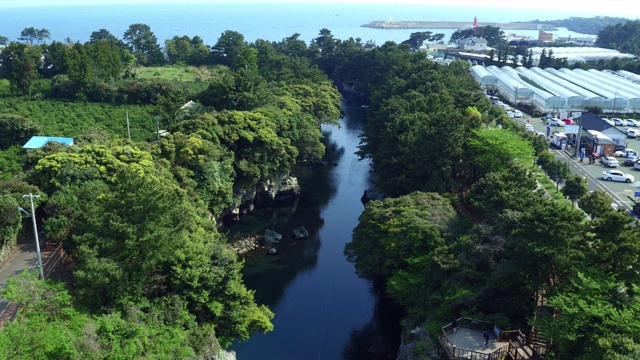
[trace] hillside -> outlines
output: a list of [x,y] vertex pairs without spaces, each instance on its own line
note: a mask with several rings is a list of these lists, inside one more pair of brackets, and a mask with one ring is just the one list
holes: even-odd
[[550,20],[533,20],[532,23],[554,25],[552,26],[568,28],[568,30],[584,34],[594,35],[598,35],[600,31],[604,29],[605,27],[627,22],[629,19],[617,17],[598,16],[590,18],[580,17],[570,17],[566,19]]

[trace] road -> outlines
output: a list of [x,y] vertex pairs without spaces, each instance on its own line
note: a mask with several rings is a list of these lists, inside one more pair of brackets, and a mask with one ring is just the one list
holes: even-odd
[[[632,175],[636,178],[636,182],[632,184],[606,181],[602,179],[602,172],[608,169],[599,163],[589,165],[587,158],[581,163],[578,159],[574,159],[571,155],[564,151],[553,149],[556,154],[556,158],[569,164],[571,171],[575,174],[581,175],[587,179],[588,187],[590,191],[599,190],[609,194],[614,200],[612,205],[616,208],[622,208],[631,213],[634,202],[630,199],[634,198],[636,191],[640,191],[640,172],[629,167],[621,166],[617,169]],[[522,124],[530,123],[537,132],[546,133],[546,123],[544,118],[532,118],[524,114],[524,117],[516,119]],[[629,139],[629,148],[640,149],[640,140],[636,139]],[[564,128],[561,127],[557,129],[562,132]],[[553,126],[551,132],[556,130]]]
[[[27,244],[18,244],[11,254],[10,258],[1,264],[0,273],[0,289],[4,289],[6,286],[8,278],[21,272],[25,269],[33,269],[37,264],[37,255],[35,242]],[[7,306],[8,302],[6,299],[0,299],[0,313]]]

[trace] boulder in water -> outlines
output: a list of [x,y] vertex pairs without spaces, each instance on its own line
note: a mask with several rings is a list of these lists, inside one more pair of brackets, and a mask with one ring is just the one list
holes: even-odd
[[293,234],[295,239],[304,239],[309,237],[310,236],[309,231],[303,226],[301,226],[293,230]]
[[279,242],[282,238],[282,235],[272,230],[267,229],[265,232],[264,236],[264,240],[267,244],[272,245]]

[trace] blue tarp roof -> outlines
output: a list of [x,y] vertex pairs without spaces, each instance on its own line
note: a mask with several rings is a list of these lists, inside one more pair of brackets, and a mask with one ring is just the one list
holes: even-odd
[[41,148],[46,145],[50,141],[54,141],[67,146],[73,145],[73,138],[56,137],[40,136],[33,136],[22,148],[29,149],[34,149]]

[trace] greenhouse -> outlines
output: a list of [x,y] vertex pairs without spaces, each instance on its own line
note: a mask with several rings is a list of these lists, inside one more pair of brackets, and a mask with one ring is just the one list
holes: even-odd
[[524,81],[516,70],[507,66],[501,67],[501,70],[513,78],[521,81],[533,92],[532,105],[542,112],[558,112],[561,110],[566,110],[567,106],[567,100],[563,97],[552,94]]
[[538,67],[534,67],[529,70],[559,85],[580,96],[584,99],[584,107],[594,107],[605,108],[608,104],[608,100],[600,96],[554,74],[550,71],[558,71],[552,68],[548,72]]
[[[558,70],[547,68],[545,70],[566,80],[576,85],[584,88],[600,96],[604,101],[601,109],[606,112],[610,112],[616,104],[615,104],[618,100],[615,95],[615,92],[611,93],[602,89],[601,88],[599,83],[589,78],[586,78],[565,68]],[[620,101],[625,101],[627,100],[620,99]]]
[[557,59],[566,59],[568,64],[573,64],[577,62],[582,62],[604,60],[610,60],[616,58],[635,58],[635,56],[631,54],[621,53],[616,50],[593,47],[535,47],[530,49],[533,55],[533,65],[539,65],[539,60],[543,51],[548,55],[551,50],[552,52],[552,56]]
[[528,69],[521,66],[515,69],[508,66],[500,68],[494,65],[485,67],[478,65],[472,67],[470,71],[474,79],[486,89],[496,89],[504,99],[513,104],[517,96],[517,102],[530,104],[542,112],[582,111],[590,107],[596,107],[607,113],[621,113],[640,112],[640,82],[634,83],[635,76],[640,80],[640,76],[628,72],[604,70],[605,71],[576,69],[572,70],[564,68],[558,70],[551,68],[543,69],[535,67]]
[[613,113],[620,112],[627,112],[635,106],[637,108],[640,104],[640,99],[638,99],[637,95],[629,91],[623,86],[621,86],[618,82],[604,76],[599,73],[595,73],[581,69],[575,69],[572,71],[585,79],[593,80],[595,84],[598,84],[600,91],[607,91],[614,96],[606,96],[609,100],[614,99],[611,110]]
[[585,98],[562,86],[550,80],[543,76],[524,67],[521,66],[515,69],[525,80],[534,83],[539,87],[548,92],[554,95],[565,98],[567,104],[565,110],[574,111],[580,111],[584,109],[586,100]]
[[481,65],[476,65],[471,67],[470,71],[474,79],[481,85],[483,89],[497,90],[498,86],[498,81],[497,77],[492,74],[488,71],[487,71],[485,67]]
[[529,88],[527,83],[515,79],[501,71],[497,66],[489,66],[485,69],[498,79],[498,90],[502,97],[514,105],[517,96],[517,102],[531,103],[533,92]]
[[616,111],[621,112],[634,112],[640,109],[640,86],[616,75],[611,74],[593,69],[586,71],[589,73],[608,84],[614,84],[610,86],[615,88],[618,93],[618,96],[622,96],[628,98],[628,109],[614,109],[614,114]]
[[625,70],[619,70],[615,72],[615,73],[635,83],[636,83],[640,82],[640,75],[635,74]]

